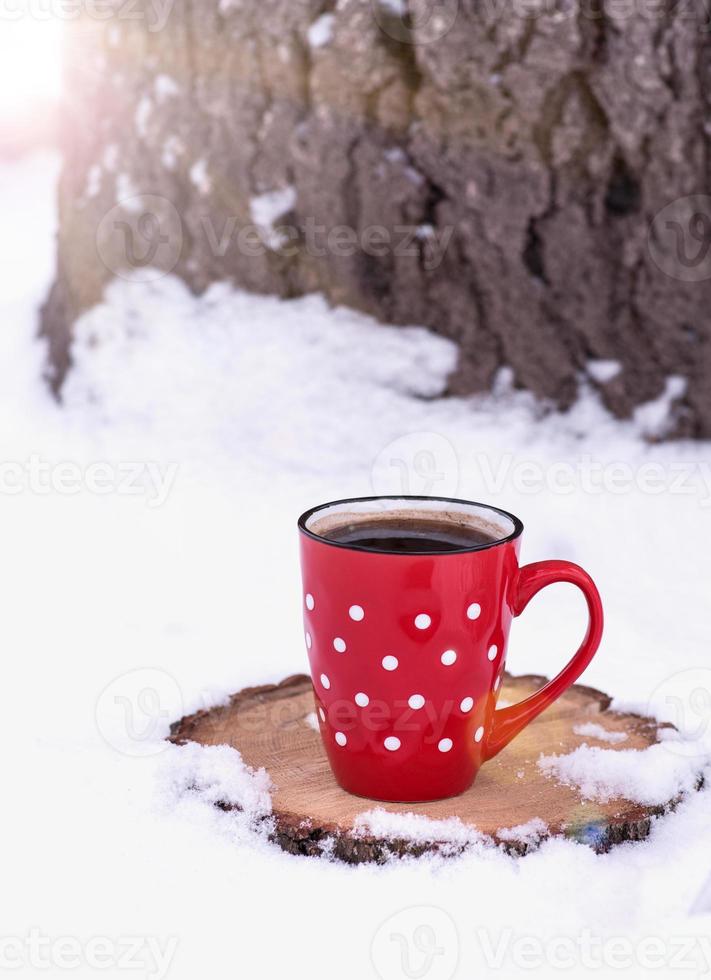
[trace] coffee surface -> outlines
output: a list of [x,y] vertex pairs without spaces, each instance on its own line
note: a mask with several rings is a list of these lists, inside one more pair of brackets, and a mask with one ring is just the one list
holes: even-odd
[[399,519],[376,518],[366,521],[344,524],[330,529],[322,535],[327,540],[380,552],[417,553],[456,552],[494,543],[498,539],[475,527],[444,521],[417,519]]

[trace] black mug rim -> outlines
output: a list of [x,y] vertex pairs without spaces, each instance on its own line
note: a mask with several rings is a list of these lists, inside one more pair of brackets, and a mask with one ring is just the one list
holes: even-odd
[[[433,557],[465,555],[487,550],[507,544],[519,538],[524,529],[523,522],[510,512],[490,504],[461,498],[443,497],[428,495],[391,494],[345,498],[329,501],[315,506],[302,513],[298,520],[297,525],[300,532],[313,540],[328,546],[375,555],[389,555],[404,558],[421,556]],[[330,507],[346,504],[375,502],[381,500],[406,500],[429,501],[464,505],[484,508],[510,520],[514,526],[513,532],[492,542],[454,550],[444,549],[440,551],[410,551],[406,553],[385,549],[376,550],[349,543],[333,541],[311,531],[306,527],[306,523],[315,513]]]

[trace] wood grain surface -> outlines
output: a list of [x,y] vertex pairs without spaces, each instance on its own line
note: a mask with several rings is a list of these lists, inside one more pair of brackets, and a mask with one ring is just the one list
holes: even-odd
[[[273,783],[273,839],[288,852],[312,855],[327,853],[346,862],[383,861],[393,854],[457,853],[469,844],[446,838],[425,841],[368,832],[353,825],[376,807],[393,813],[416,813],[439,821],[457,817],[465,828],[489,838],[511,852],[524,853],[547,836],[566,836],[604,852],[615,843],[647,837],[653,819],[674,806],[677,800],[670,800],[665,806],[647,807],[621,798],[602,803],[583,799],[577,790],[544,775],[536,764],[541,754],[566,754],[584,743],[611,750],[644,749],[655,743],[660,726],[651,718],[609,711],[610,697],[594,689],[577,684],[532,723],[495,758],[482,767],[473,786],[458,798],[417,804],[378,803],[350,795],[339,787],[331,772],[313,718],[314,705],[310,678],[297,674],[275,685],[246,689],[232,696],[228,704],[185,717],[172,726],[171,742],[191,741],[206,745],[228,744],[238,750],[248,766],[267,769]],[[505,675],[500,701],[513,703],[526,697],[545,682],[545,677]],[[615,743],[574,732],[575,727],[591,722],[626,738]],[[542,821],[546,829],[533,841],[511,830],[534,820]]]

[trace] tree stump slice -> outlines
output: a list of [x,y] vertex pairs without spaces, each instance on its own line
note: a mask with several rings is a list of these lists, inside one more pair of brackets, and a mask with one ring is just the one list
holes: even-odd
[[[247,766],[266,769],[273,783],[271,838],[287,852],[309,855],[328,855],[350,863],[387,860],[392,855],[419,855],[426,852],[458,854],[472,843],[457,839],[413,839],[368,832],[355,824],[363,815],[376,809],[398,814],[419,814],[434,820],[459,819],[474,840],[480,834],[512,853],[524,854],[548,837],[562,836],[582,842],[601,852],[620,842],[645,839],[655,817],[674,808],[678,798],[659,806],[644,806],[622,798],[602,803],[584,799],[579,791],[543,774],[536,764],[540,755],[567,754],[584,743],[614,750],[647,748],[658,741],[661,725],[650,717],[610,711],[611,697],[592,688],[576,684],[480,770],[474,785],[460,797],[434,802],[407,804],[377,802],[350,795],[339,787],[330,770],[315,722],[311,680],[306,675],[294,675],[275,685],[245,689],[232,696],[228,704],[187,716],[172,725],[170,740],[177,744],[228,745],[238,750]],[[516,703],[543,686],[545,678],[532,675],[514,677],[505,673],[500,702]],[[575,733],[576,726],[591,722],[611,733],[623,733],[625,741],[613,742]],[[515,830],[537,820],[540,831],[531,837]],[[216,804],[226,810],[236,808],[228,802]]]

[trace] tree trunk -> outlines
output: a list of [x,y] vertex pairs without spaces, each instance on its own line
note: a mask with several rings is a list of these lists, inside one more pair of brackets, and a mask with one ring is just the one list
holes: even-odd
[[216,279],[287,297],[319,289],[334,303],[355,307],[393,324],[423,324],[457,342],[462,355],[450,389],[457,393],[488,389],[501,366],[510,368],[515,383],[562,407],[572,404],[583,378],[600,389],[607,405],[620,417],[662,392],[670,376],[678,376],[672,434],[711,437],[711,253],[711,200],[708,196],[709,47],[704,12],[667,0],[499,0],[413,0],[180,0],[116,0],[122,4],[107,21],[86,16],[72,26],[68,43],[57,277],[42,315],[57,388],[68,368],[73,325],[79,313],[98,302],[111,275],[174,271],[199,292]]

